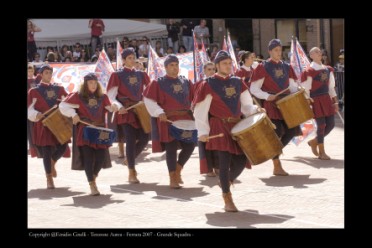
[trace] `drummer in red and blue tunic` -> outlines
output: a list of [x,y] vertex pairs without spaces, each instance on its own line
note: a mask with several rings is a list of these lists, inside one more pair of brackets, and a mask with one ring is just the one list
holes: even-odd
[[[90,186],[91,194],[95,196],[100,195],[96,183],[96,179],[101,169],[111,167],[111,162],[108,147],[111,145],[96,143],[90,139],[84,138],[84,130],[87,124],[79,122],[80,120],[98,127],[105,127],[105,113],[108,111],[112,112],[113,108],[107,95],[102,92],[102,87],[98,81],[96,75],[93,73],[89,73],[84,78],[84,83],[82,83],[78,92],[74,92],[68,95],[64,101],[60,105],[60,110],[62,114],[68,117],[72,117],[73,123],[75,125],[73,135],[73,154],[72,169],[77,170],[85,170],[86,176]],[[105,139],[109,137],[101,137]]]
[[248,86],[249,89],[250,85],[250,80],[254,70],[253,65],[255,61],[254,60],[254,55],[252,52],[248,51],[244,51],[240,58],[241,58],[241,64],[242,64],[238,70],[236,71],[235,76],[242,78],[243,82]]
[[53,177],[57,177],[57,173],[55,169],[55,164],[62,156],[66,152],[67,143],[61,145],[51,131],[45,126],[43,124],[41,120],[43,117],[42,113],[46,112],[59,103],[59,101],[68,95],[64,88],[55,84],[51,84],[53,69],[50,65],[42,65],[39,71],[41,78],[41,82],[35,87],[30,89],[28,93],[28,119],[33,122],[35,122],[32,128],[32,142],[37,148],[43,159],[44,167],[47,179],[47,189],[55,189]]
[[149,134],[145,133],[136,114],[132,110],[126,111],[125,109],[137,103],[142,100],[142,94],[145,87],[149,84],[150,80],[148,76],[145,72],[136,70],[135,67],[135,52],[133,48],[127,48],[123,50],[122,55],[124,66],[123,70],[112,73],[107,88],[107,93],[110,99],[113,103],[119,109],[116,120],[118,125],[121,125],[123,129],[126,143],[126,155],[127,159],[124,163],[128,165],[129,173],[128,179],[129,183],[138,183],[140,182],[137,177],[137,173],[135,169],[135,159],[144,149],[148,143],[149,139]]
[[[247,159],[237,142],[232,139],[231,130],[235,124],[239,122],[242,116],[247,116],[255,113],[259,110],[253,103],[252,98],[247,87],[239,77],[232,76],[232,60],[230,54],[225,51],[219,51],[216,56],[214,62],[217,69],[217,73],[203,81],[199,89],[193,102],[195,122],[197,127],[199,140],[206,143],[206,149],[211,150],[218,151],[219,167],[219,177],[225,204],[224,210],[228,212],[236,212],[238,211],[232,199],[230,188],[231,183],[241,174],[244,168],[247,163]],[[221,133],[225,136],[208,140],[208,135],[216,135]]]
[[317,125],[317,136],[308,142],[308,143],[311,148],[313,153],[320,159],[324,160],[328,160],[331,158],[325,153],[324,142],[324,137],[329,134],[335,125],[334,115],[338,110],[338,99],[335,90],[334,68],[322,64],[322,52],[318,47],[314,47],[309,51],[310,56],[313,61],[307,69],[302,73],[301,78],[302,83],[307,93],[306,95],[311,97],[313,101],[311,103]]
[[[165,59],[164,64],[166,72],[165,76],[151,82],[144,92],[144,101],[149,112],[152,117],[152,148],[153,152],[161,152],[166,151],[166,161],[170,178],[170,188],[175,189],[181,188],[180,184],[182,184],[181,171],[193,152],[195,144],[179,141],[170,134],[169,127],[170,123],[166,120],[174,121],[181,120],[194,120],[190,109],[193,96],[193,86],[190,80],[182,76],[178,76],[179,70],[179,60],[174,54],[170,54]],[[181,150],[177,160],[177,150],[180,145]]]
[[[282,54],[282,45],[280,39],[274,39],[269,42],[268,48],[270,56],[268,60],[261,62],[254,71],[251,80],[250,92],[259,99],[263,100],[263,106],[266,110],[268,116],[276,126],[275,131],[282,143],[284,148],[288,144],[293,137],[303,134],[299,126],[289,129],[284,121],[282,116],[279,110],[276,106],[275,102],[291,93],[298,91],[298,86],[296,82],[297,78],[291,65],[281,60]],[[274,167],[273,174],[277,176],[288,176],[289,174],[283,169],[278,155],[273,158],[273,163]],[[274,95],[287,88],[290,88],[285,92],[278,96]]]

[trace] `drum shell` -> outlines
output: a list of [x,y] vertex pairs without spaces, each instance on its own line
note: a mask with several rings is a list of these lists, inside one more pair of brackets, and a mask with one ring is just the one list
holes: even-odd
[[72,136],[72,119],[62,115],[59,109],[56,109],[43,120],[42,121],[43,125],[47,127],[53,134],[56,138],[60,144],[64,144],[70,140]]
[[116,135],[115,131],[110,129],[103,129],[97,128],[90,126],[85,126],[83,130],[83,138],[84,142],[86,142],[90,144],[103,145],[108,146],[112,146],[112,143],[115,141]]
[[134,109],[135,114],[136,114],[145,133],[150,133],[151,131],[151,119],[150,115],[147,110],[144,103],[137,105]]
[[[262,115],[265,116],[252,125],[247,127],[243,130],[232,134],[234,140],[236,140],[246,156],[253,165],[256,165],[264,162],[282,153],[283,146],[281,142],[275,132],[272,126],[270,121],[265,114]],[[244,121],[244,119],[238,123]],[[233,127],[232,132],[233,132],[234,128]]]
[[276,104],[282,115],[285,122],[289,128],[293,128],[313,118],[314,116],[313,112],[308,102],[305,97],[303,89],[293,94],[287,96],[277,101]]

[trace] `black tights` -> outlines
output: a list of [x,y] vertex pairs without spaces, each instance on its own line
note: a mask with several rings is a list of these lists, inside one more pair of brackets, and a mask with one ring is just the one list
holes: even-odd
[[334,115],[332,115],[330,116],[317,118],[315,119],[317,124],[317,141],[319,144],[323,144],[324,142],[324,137],[328,135],[334,127],[335,125]]
[[105,149],[94,149],[89,146],[84,145],[84,146],[79,147],[82,155],[82,160],[87,178],[88,182],[94,181],[93,180],[93,175],[97,176],[101,169],[103,165],[105,156]]
[[[276,128],[275,131],[279,138],[280,138],[282,145],[283,143],[283,148],[287,145],[296,134],[298,132],[298,128],[300,127],[296,127],[289,129],[283,120],[272,119],[271,121],[275,124]],[[278,155],[273,158],[274,159],[278,159],[279,157],[279,155]]]
[[126,142],[126,155],[128,163],[128,167],[131,169],[135,169],[135,158],[141,153],[148,143],[149,139],[149,134],[144,133],[143,129],[141,128],[135,128],[129,124],[125,124],[123,125]]
[[218,151],[219,167],[219,177],[223,193],[227,193],[230,192],[230,182],[232,182],[241,174],[244,169],[247,159],[245,155],[238,155],[232,154],[226,151]]
[[52,154],[53,146],[41,146],[42,151],[43,155],[43,161],[44,167],[46,174],[50,174],[51,172],[51,159],[53,159],[55,161],[59,160],[65,152],[67,145],[67,143],[63,144],[64,145],[59,144],[55,146],[55,150]]
[[[166,155],[166,161],[169,173],[170,172],[172,172],[176,170],[176,164],[179,163],[182,167],[187,162],[195,148],[195,144],[193,143],[187,143],[175,140],[172,141],[167,143],[164,143],[165,147]],[[178,161],[177,160],[177,152],[178,144],[180,144],[181,148],[182,148],[180,154],[179,152]]]

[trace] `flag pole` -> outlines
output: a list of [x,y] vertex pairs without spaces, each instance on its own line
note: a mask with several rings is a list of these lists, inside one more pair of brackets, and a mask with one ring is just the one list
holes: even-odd
[[196,77],[197,79],[196,74],[196,64],[195,49],[195,43],[196,45],[195,36],[194,29],[192,29],[193,37],[193,42],[194,46],[193,53],[193,60],[194,64],[193,62],[194,72],[194,84],[196,81]]

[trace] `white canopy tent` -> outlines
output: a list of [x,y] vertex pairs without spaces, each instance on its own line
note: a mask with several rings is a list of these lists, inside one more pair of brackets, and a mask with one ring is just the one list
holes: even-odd
[[[35,24],[43,30],[43,31],[35,33],[35,40],[38,47],[55,46],[59,48],[64,44],[71,45],[77,42],[84,44],[90,44],[91,29],[88,27],[89,19],[31,19]],[[126,19],[102,19],[105,25],[105,30],[102,36],[104,42],[114,42],[117,36],[121,40],[123,36],[134,37],[149,36],[147,37],[155,36],[159,37],[167,34],[166,27],[165,25],[138,21],[134,21]]]

